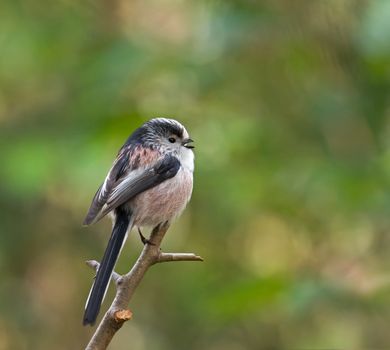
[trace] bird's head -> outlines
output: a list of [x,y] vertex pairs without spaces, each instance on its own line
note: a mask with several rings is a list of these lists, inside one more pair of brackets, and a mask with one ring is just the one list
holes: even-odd
[[144,139],[146,143],[150,143],[154,146],[157,146],[162,152],[171,152],[178,155],[189,152],[191,152],[194,147],[192,144],[193,140],[189,136],[188,132],[183,125],[174,119],[158,118],[154,118],[147,122],[143,126],[145,129]]

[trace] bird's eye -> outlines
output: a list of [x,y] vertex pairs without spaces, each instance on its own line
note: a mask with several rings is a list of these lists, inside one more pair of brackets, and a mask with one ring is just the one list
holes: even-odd
[[176,141],[177,140],[173,137],[171,137],[167,140],[171,143],[175,143]]

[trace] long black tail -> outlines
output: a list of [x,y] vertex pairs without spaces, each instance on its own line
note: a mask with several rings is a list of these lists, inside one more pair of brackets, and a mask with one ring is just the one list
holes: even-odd
[[130,221],[130,214],[120,209],[116,209],[116,219],[111,236],[99,268],[86,305],[83,321],[84,325],[90,324],[92,326],[95,322],[97,317],[104,297],[109,284],[112,273],[126,236]]

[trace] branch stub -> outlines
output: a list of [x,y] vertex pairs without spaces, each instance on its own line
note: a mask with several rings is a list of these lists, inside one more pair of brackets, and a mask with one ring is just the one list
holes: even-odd
[[117,323],[123,323],[131,319],[133,314],[132,313],[130,310],[126,309],[122,309],[117,311],[114,313],[114,318]]

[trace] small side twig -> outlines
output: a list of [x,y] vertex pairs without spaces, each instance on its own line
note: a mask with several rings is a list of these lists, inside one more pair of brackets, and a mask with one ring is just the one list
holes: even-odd
[[199,256],[192,253],[165,253],[161,252],[158,257],[157,261],[155,263],[169,262],[178,261],[203,261],[203,258]]
[[[131,311],[127,309],[129,303],[136,289],[150,266],[158,263],[178,261],[204,261],[201,257],[191,253],[167,253],[161,252],[160,247],[163,238],[169,227],[169,223],[164,223],[154,228],[149,239],[152,244],[145,244],[143,249],[138,259],[130,271],[122,276],[114,271],[112,278],[116,285],[117,290],[116,295],[110,307],[104,316],[87,346],[85,350],[105,350],[116,333],[127,320],[131,319],[132,315]],[[90,260],[85,263],[97,272],[99,265],[98,261]]]
[[[100,265],[100,263],[95,260],[87,260],[86,263],[86,265],[90,267],[97,273],[97,271]],[[122,277],[121,275],[114,271],[113,272],[111,277],[115,284],[118,284],[119,281],[121,281]]]

